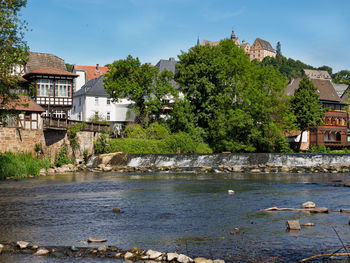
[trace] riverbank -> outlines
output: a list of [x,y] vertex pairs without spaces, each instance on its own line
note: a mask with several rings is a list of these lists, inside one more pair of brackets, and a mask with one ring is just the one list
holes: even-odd
[[[224,260],[217,259],[213,260],[202,257],[197,257],[193,259],[186,255],[173,252],[166,253],[157,251],[140,249],[135,247],[126,251],[110,245],[109,246],[103,245],[96,247],[86,247],[64,246],[40,246],[24,241],[19,241],[0,244],[0,254],[23,254],[35,256],[42,256],[54,258],[106,258],[123,259],[130,262],[136,262],[142,260],[151,260],[155,262],[160,262],[197,263],[225,263]],[[106,242],[106,240],[100,242]]]
[[48,159],[42,159],[34,157],[29,153],[14,154],[9,152],[7,153],[0,153],[0,180],[8,178],[16,178],[16,179],[39,175],[43,170],[47,170],[52,164]]

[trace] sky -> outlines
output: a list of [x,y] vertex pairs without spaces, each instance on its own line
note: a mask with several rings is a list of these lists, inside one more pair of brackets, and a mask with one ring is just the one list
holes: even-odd
[[27,0],[27,5],[21,12],[23,19],[27,21],[30,31],[26,32],[25,37],[31,51],[49,53],[64,59],[66,63],[82,65],[104,65],[120,59],[125,59],[129,54],[139,58],[141,62],[155,64],[161,59],[176,57],[196,44],[197,39],[216,41],[230,37],[232,28],[241,41],[244,40],[252,45],[257,37],[269,41],[274,48],[279,40],[282,53],[286,57],[300,60],[315,67],[326,65],[333,68],[333,73],[345,69],[350,70],[350,20],[349,16],[350,0],[251,0],[247,1],[229,0]]

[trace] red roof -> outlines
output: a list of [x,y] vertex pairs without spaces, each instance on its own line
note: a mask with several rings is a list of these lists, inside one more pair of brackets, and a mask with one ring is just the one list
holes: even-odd
[[24,78],[28,77],[32,75],[52,75],[69,76],[74,77],[78,77],[78,75],[70,72],[55,68],[49,67],[45,67],[40,69],[32,71],[28,73],[23,76]]
[[25,95],[18,95],[18,98],[8,98],[5,102],[2,96],[0,98],[0,110],[9,110],[24,111],[39,112],[43,112],[45,111],[42,107],[37,104],[29,97]]
[[85,71],[86,75],[86,82],[92,79],[98,78],[99,77],[105,74],[109,70],[108,67],[102,67],[97,65],[95,66],[89,66],[77,65],[73,65],[72,71],[74,69],[77,71]]

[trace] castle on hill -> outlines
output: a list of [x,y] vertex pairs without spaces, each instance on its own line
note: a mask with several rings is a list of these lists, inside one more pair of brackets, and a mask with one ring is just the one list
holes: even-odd
[[[230,38],[237,46],[239,46],[248,54],[251,61],[255,59],[259,60],[257,61],[262,61],[263,59],[264,58],[268,56],[272,57],[276,57],[276,51],[274,50],[269,42],[260,38],[256,38],[256,39],[251,47],[250,44],[244,40],[240,43],[239,37],[238,39],[235,34],[233,29]],[[214,46],[218,45],[221,41],[215,41],[203,40],[201,44],[199,44],[203,46],[206,45],[210,45]],[[197,43],[198,45],[199,43],[199,39]]]

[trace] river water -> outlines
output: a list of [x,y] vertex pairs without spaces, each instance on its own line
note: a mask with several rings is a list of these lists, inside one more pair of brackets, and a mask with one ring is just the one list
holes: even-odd
[[[0,243],[22,240],[32,242],[39,245],[91,246],[85,242],[91,236],[109,239],[106,245],[113,245],[125,250],[136,247],[161,251],[183,253],[192,257],[201,256],[235,262],[292,262],[322,252],[331,253],[342,247],[340,238],[346,245],[350,245],[350,213],[331,212],[327,214],[311,214],[304,212],[262,212],[257,209],[275,206],[299,208],[305,201],[314,201],[317,205],[335,209],[350,209],[350,188],[332,186],[336,180],[350,185],[350,175],[304,174],[254,174],[142,173],[79,173],[72,175],[60,175],[34,178],[17,181],[0,181]],[[7,255],[1,254],[0,262],[117,262],[110,259],[58,259],[44,258],[22,255]],[[304,228],[297,232],[286,232],[285,221],[296,219],[303,223],[312,222],[316,226]],[[124,213],[113,213],[112,208],[121,208]],[[236,191],[232,196],[227,193],[229,189]]]

